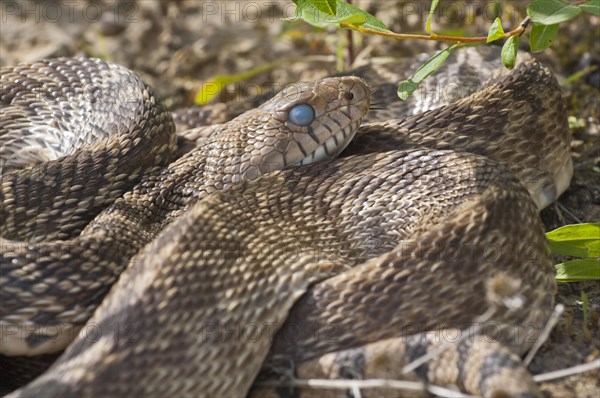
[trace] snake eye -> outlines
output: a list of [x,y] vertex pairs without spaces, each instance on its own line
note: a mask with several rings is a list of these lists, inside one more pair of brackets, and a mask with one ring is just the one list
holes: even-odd
[[305,104],[299,104],[290,109],[288,116],[289,120],[293,123],[299,126],[306,126],[312,123],[315,118],[315,112],[311,105]]

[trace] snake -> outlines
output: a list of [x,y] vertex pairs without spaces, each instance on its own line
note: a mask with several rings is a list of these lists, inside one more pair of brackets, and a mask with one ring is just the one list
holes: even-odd
[[[373,379],[405,378],[485,396],[541,396],[519,356],[532,346],[552,311],[556,286],[539,212],[567,189],[572,173],[565,105],[555,76],[539,62],[523,54],[512,72],[499,67],[497,48],[467,48],[407,103],[394,98],[398,75],[383,67],[365,68],[315,81],[292,84],[264,102],[191,109],[173,115],[138,75],[119,65],[93,58],[59,58],[2,68],[0,130],[2,169],[0,246],[2,360],[31,360],[51,354],[59,358],[41,375],[8,396],[17,397],[110,396],[348,396],[351,392],[285,385],[296,378]],[[408,373],[401,369],[437,349],[437,353]],[[364,390],[362,396],[378,396],[379,390]]]

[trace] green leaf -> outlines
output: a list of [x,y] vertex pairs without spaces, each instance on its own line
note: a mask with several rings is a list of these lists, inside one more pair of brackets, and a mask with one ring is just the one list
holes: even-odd
[[557,36],[558,32],[559,26],[558,24],[550,25],[543,25],[534,23],[531,30],[530,37],[530,48],[533,53],[542,52],[552,44]]
[[283,18],[284,21],[297,22],[295,21],[303,20],[310,25],[321,28],[337,24],[337,18],[334,16],[323,12],[313,5],[310,0],[293,0],[296,5],[296,9],[293,17],[287,18]]
[[556,274],[555,279],[559,282],[570,282],[592,280],[600,280],[600,260],[589,258],[587,259],[578,259],[569,261],[555,265]]
[[[326,8],[328,12],[325,12],[312,3],[319,0],[293,0],[297,7],[295,11],[294,17],[283,20],[295,21],[299,19],[303,20],[311,25],[321,28],[332,26],[338,26],[343,23],[349,25],[351,29],[361,26],[361,27],[382,32],[390,32],[385,24],[372,15],[340,0],[335,0],[335,7],[330,6]],[[325,8],[322,3],[318,7]],[[329,14],[332,10],[335,14]]]
[[223,75],[217,76],[208,82],[204,82],[196,94],[194,103],[197,105],[203,105],[209,102],[222,91],[224,87],[228,84],[234,83],[248,79],[255,75],[274,68],[288,61],[286,60],[281,60],[281,61],[260,65],[247,71],[236,74],[228,75]]
[[208,103],[217,95],[223,90],[228,81],[234,82],[234,79],[230,79],[226,76],[218,76],[213,79],[207,82],[203,82],[200,88],[196,93],[194,101],[195,105],[203,105]]
[[336,0],[337,6],[337,12],[336,14],[339,19],[340,23],[349,20],[350,17],[354,17],[361,20],[364,20],[364,22],[353,23],[359,25],[364,28],[384,32],[390,32],[390,31],[385,24],[374,16],[349,4],[339,0]]
[[519,36],[516,35],[509,37],[502,47],[501,55],[501,59],[504,66],[508,69],[513,69],[515,65],[518,51],[519,41]]
[[334,16],[336,15],[336,0],[308,0],[312,5],[320,11],[326,14]]
[[532,22],[544,25],[551,25],[567,21],[575,17],[580,14],[582,8],[568,4],[561,0],[536,0],[527,7],[527,15],[531,18]]
[[565,255],[577,257],[600,257],[600,223],[588,223],[586,224],[580,224],[568,225],[557,229],[547,233],[546,236],[549,242],[550,248],[553,252]]
[[572,83],[577,81],[584,77],[590,73],[595,71],[599,69],[597,65],[591,65],[581,70],[576,72],[569,76],[564,79],[560,84],[562,87],[566,87]]
[[493,23],[490,27],[488,33],[487,39],[487,43],[489,43],[499,39],[503,37],[505,33],[502,27],[501,22],[499,18],[496,18]]
[[436,54],[420,67],[417,70],[409,79],[401,82],[398,87],[398,95],[402,100],[406,100],[419,86],[425,79],[437,70],[454,50],[462,45],[461,43],[457,43],[446,49],[441,51]]
[[581,290],[582,309],[584,321],[584,325],[586,325],[587,327],[588,321],[588,317],[589,301],[588,297],[585,291]]
[[338,21],[338,23],[343,23],[353,25],[364,25],[366,22],[366,17],[363,15],[359,14],[355,14],[353,15],[349,15],[346,17],[340,17]]
[[600,15],[600,0],[592,0],[580,5],[579,4],[579,8],[586,12],[596,15]]
[[435,10],[439,2],[439,0],[433,0],[431,6],[426,24],[426,30],[429,34],[433,34],[432,30],[431,29],[431,23],[434,13]]

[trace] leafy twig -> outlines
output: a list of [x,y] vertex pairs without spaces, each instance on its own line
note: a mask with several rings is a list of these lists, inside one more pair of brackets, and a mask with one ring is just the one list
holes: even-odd
[[[452,46],[434,55],[431,59],[421,66],[415,74],[398,86],[398,94],[401,99],[405,99],[414,92],[425,79],[439,68],[453,50],[466,44],[484,44],[499,40],[506,40],[501,55],[502,62],[506,68],[511,69],[515,66],[520,42],[519,38],[531,24],[530,47],[532,52],[540,52],[549,47],[557,37],[559,23],[565,22],[584,12],[600,15],[600,7],[599,0],[579,0],[573,3],[568,3],[562,0],[534,0],[527,8],[527,17],[514,29],[504,33],[500,19],[496,18],[485,37],[466,37],[439,35],[433,32],[431,28],[432,19],[439,0],[432,1],[425,29],[428,34],[410,34],[393,32],[381,21],[374,16],[353,6],[350,2],[344,2],[340,0],[293,0],[297,7],[295,14],[290,20],[302,20],[314,26],[322,28],[332,26],[390,38],[434,41],[455,43]],[[351,43],[348,47],[349,56],[353,50]]]
[[[387,32],[375,30],[356,25],[341,23],[339,27],[353,29],[363,33],[384,36],[399,39],[409,39],[435,41],[443,41],[459,43],[486,43],[489,37],[463,37],[440,35],[433,33],[429,35],[409,34],[403,34],[390,31]],[[506,39],[512,36],[521,35],[526,29],[530,22],[530,18],[526,17],[517,28],[505,33],[501,38]]]

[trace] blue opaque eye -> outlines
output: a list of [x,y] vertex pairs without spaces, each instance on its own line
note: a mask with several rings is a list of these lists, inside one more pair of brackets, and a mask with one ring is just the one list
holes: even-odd
[[306,104],[299,104],[290,109],[288,116],[289,120],[293,123],[300,126],[306,126],[312,123],[315,118],[315,111],[310,105]]

